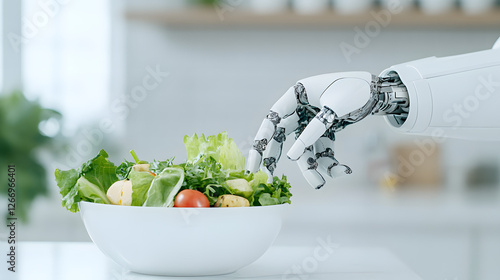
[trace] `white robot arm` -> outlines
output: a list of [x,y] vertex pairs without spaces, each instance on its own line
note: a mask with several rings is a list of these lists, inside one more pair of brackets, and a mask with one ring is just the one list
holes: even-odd
[[358,122],[370,114],[385,115],[388,124],[399,132],[422,135],[435,135],[438,130],[440,137],[449,137],[488,140],[500,140],[500,38],[492,49],[463,55],[440,58],[432,57],[392,66],[381,73],[378,77],[366,72],[348,72],[320,75],[301,80],[276,102],[262,124],[255,138],[253,147],[250,151],[247,169],[251,172],[256,172],[259,168],[272,175],[281,155],[283,142],[290,133],[295,132],[296,140],[287,154],[288,158],[296,161],[309,184],[316,188],[321,188],[325,183],[324,175],[335,177],[352,172],[350,168],[338,162],[334,157],[333,146],[336,133],[348,125]]

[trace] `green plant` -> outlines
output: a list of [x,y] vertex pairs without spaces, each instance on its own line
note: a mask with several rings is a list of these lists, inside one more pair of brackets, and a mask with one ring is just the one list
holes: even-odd
[[55,118],[60,119],[60,114],[53,110],[43,108],[37,101],[28,101],[21,92],[15,92],[5,95],[0,95],[0,195],[6,195],[8,190],[8,165],[15,165],[16,191],[16,197],[15,212],[17,217],[22,220],[27,220],[28,211],[33,200],[40,195],[45,195],[48,191],[45,168],[35,156],[35,151],[50,142],[53,139],[40,133],[39,127],[40,123],[51,118]]
[[218,0],[191,0],[191,2],[193,2],[195,4],[207,6],[212,6],[218,3],[220,1]]

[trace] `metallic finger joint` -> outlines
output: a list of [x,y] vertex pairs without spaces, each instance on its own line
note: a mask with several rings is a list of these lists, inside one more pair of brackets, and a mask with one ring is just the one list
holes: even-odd
[[335,160],[334,153],[334,151],[330,148],[326,148],[326,150],[322,152],[316,153],[315,155],[317,159],[321,158],[322,157],[330,158]]
[[335,112],[333,110],[326,106],[324,106],[321,110],[316,116],[316,118],[322,122],[327,127],[329,127],[334,123],[336,116]]
[[275,127],[280,123],[281,119],[281,118],[277,112],[271,111],[270,112],[266,117],[266,118],[272,122]]
[[263,138],[265,139],[258,140],[254,140],[253,149],[256,150],[262,157],[263,152],[266,148],[268,143],[267,139]]
[[264,158],[263,162],[264,166],[268,169],[271,174],[273,174],[276,167],[276,158],[272,157],[268,157],[270,158]]
[[302,83],[298,83],[294,86],[297,102],[298,103],[304,105],[305,105],[309,104],[307,94],[304,86]]
[[275,133],[274,131],[273,139],[277,142],[281,144],[286,140],[285,129],[286,128],[281,127],[277,127]]
[[318,164],[315,158],[311,157],[310,156],[307,160],[308,167],[306,168],[309,170],[316,170],[318,166]]

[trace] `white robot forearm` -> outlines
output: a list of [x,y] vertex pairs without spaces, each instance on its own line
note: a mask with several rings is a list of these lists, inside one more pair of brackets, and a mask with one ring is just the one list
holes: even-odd
[[270,112],[263,122],[255,138],[253,147],[250,152],[247,168],[251,173],[261,168],[271,176],[282,153],[282,146],[288,134],[295,132],[297,140],[286,155],[292,160],[296,160],[307,181],[315,188],[321,188],[325,183],[324,174],[333,177],[351,173],[351,169],[335,160],[333,149],[335,133],[371,114],[385,115],[390,126],[403,133],[426,135],[434,135],[438,129],[442,137],[453,137],[500,140],[500,112],[497,107],[500,103],[500,47],[489,50],[456,56],[441,58],[432,57],[393,66],[383,71],[378,77],[366,72],[348,72],[320,75],[301,80],[293,87],[272,107]]
[[399,132],[431,136],[437,131],[445,137],[481,140],[500,140],[500,43],[497,43],[493,49],[455,56],[439,58],[432,57],[392,66],[382,72],[380,76],[398,75],[407,89],[410,103],[408,116],[404,123],[399,123],[396,116],[387,116],[388,123]]

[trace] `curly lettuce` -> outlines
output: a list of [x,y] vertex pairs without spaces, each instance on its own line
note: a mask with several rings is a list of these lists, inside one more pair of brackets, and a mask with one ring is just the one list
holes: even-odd
[[281,179],[278,177],[274,176],[272,184],[267,184],[261,183],[257,186],[253,185],[254,191],[253,198],[250,202],[252,206],[265,206],[282,204],[287,203],[291,203],[290,199],[292,195],[290,191],[291,185],[287,182],[287,178],[284,174]]
[[233,139],[228,136],[227,132],[223,132],[216,135],[206,137],[202,134],[199,138],[197,133],[190,137],[186,135],[184,138],[184,142],[186,149],[188,160],[188,162],[195,162],[200,160],[204,157],[211,157],[221,164],[222,168],[228,170],[243,170],[245,166],[245,157],[238,148]]

